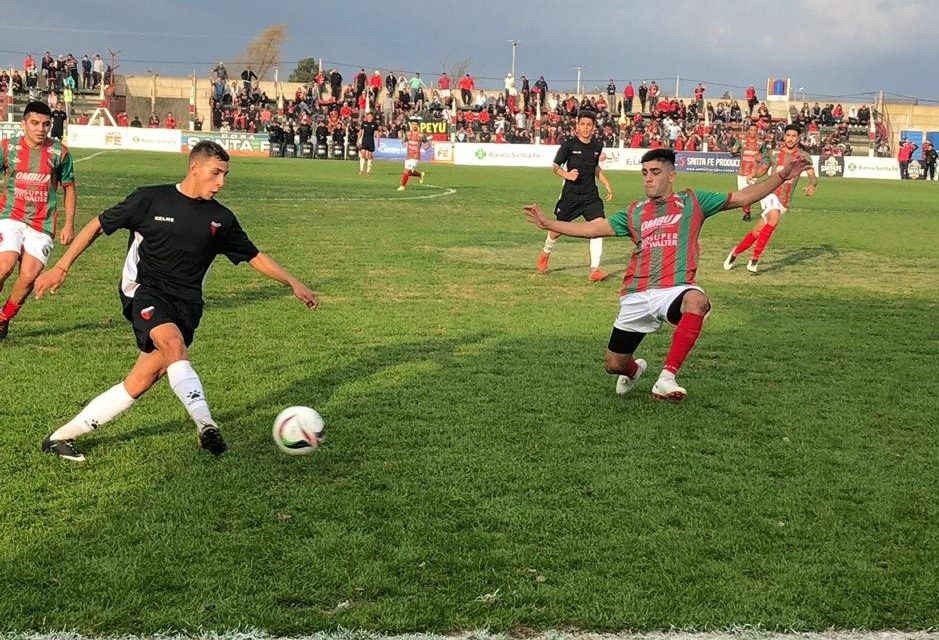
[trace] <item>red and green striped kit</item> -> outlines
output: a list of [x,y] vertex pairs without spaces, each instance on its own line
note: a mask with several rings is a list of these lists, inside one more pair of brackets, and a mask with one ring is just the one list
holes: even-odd
[[729,200],[729,194],[695,191],[689,189],[658,200],[643,200],[634,202],[626,209],[611,216],[609,221],[617,235],[629,235],[636,243],[625,277],[621,295],[629,294],[651,289],[694,284],[699,254],[698,238],[704,219],[724,208]]
[[[804,156],[807,167],[812,168],[812,163],[811,156],[803,150],[799,148],[789,150],[784,146],[778,150],[775,161],[770,158],[774,171],[799,156]],[[790,206],[791,200],[799,179],[800,175],[796,175],[783,182],[774,192],[779,198],[782,205],[788,209]]]
[[57,219],[57,190],[60,185],[70,185],[75,183],[73,164],[69,150],[58,141],[49,139],[36,149],[28,148],[24,136],[2,141],[2,156],[0,160],[0,171],[5,171],[5,184],[0,197],[0,219],[10,219],[23,222],[30,227],[51,236],[55,234]]

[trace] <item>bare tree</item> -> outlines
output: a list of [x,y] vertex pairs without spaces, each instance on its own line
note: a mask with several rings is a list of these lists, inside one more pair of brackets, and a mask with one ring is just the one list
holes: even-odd
[[446,72],[450,77],[457,78],[461,77],[469,71],[472,62],[471,58],[466,58],[452,62],[451,63],[448,57],[441,58],[440,65],[441,71]]
[[273,68],[279,65],[281,61],[281,48],[288,38],[286,24],[279,24],[266,27],[257,37],[248,44],[246,49],[235,62],[235,65],[250,69],[261,79],[265,79],[266,74]]

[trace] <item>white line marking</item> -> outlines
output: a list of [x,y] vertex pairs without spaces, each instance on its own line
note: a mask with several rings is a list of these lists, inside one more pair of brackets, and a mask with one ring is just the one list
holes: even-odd
[[74,161],[76,163],[91,159],[101,155],[107,152],[108,151],[99,151],[99,152],[92,154],[92,155],[81,158],[78,159]]

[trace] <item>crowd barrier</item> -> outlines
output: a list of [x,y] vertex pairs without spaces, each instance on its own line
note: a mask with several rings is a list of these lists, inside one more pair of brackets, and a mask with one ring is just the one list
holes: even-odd
[[[347,159],[356,157],[353,149],[318,148],[311,144],[304,148],[289,144],[272,150],[267,134],[204,132],[161,129],[79,125],[69,125],[65,141],[68,146],[78,149],[132,150],[186,153],[200,140],[214,140],[234,156],[284,156],[288,150],[297,157]],[[422,149],[422,160],[426,162],[470,166],[513,167],[551,167],[558,145],[538,145],[463,143],[436,141]],[[825,157],[813,156],[813,163],[819,176],[825,178],[834,177],[880,179],[900,179],[899,164],[896,158],[874,158],[863,156]],[[681,172],[737,173],[740,159],[727,153],[676,152],[676,169]],[[647,149],[617,148],[604,148],[601,168],[613,171],[637,171],[641,169],[640,159]],[[404,161],[405,147],[398,139],[380,139],[374,155],[376,159]],[[20,123],[0,123],[0,138],[8,138],[21,134]],[[923,176],[919,160],[912,160],[910,167],[911,176]]]

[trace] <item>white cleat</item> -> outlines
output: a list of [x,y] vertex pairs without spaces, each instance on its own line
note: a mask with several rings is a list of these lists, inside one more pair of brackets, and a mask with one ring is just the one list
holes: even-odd
[[619,395],[625,395],[631,390],[647,368],[647,364],[645,360],[641,359],[636,359],[636,364],[638,369],[635,375],[631,378],[625,375],[619,375],[616,384],[616,393]]
[[734,265],[736,258],[732,250],[725,259],[723,263],[723,268],[726,270],[730,270]]
[[397,191],[404,191],[405,189],[405,187],[403,186],[399,186],[397,189]]
[[419,183],[419,184],[423,184],[424,183],[425,173],[427,172],[420,172]]
[[677,384],[674,374],[663,370],[652,389],[652,394],[655,399],[678,402],[684,399],[687,395],[686,390]]
[[754,274],[758,273],[758,261],[752,259],[748,261],[746,268],[749,271]]

